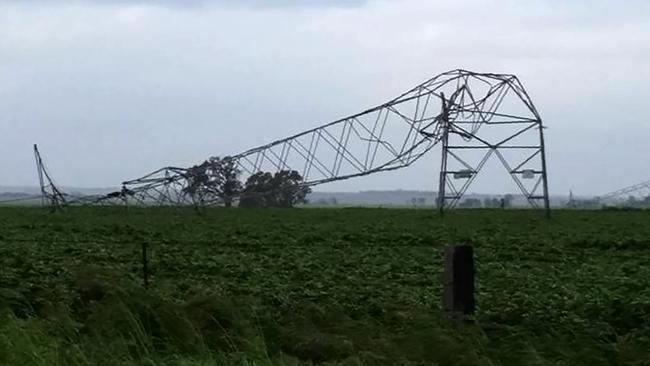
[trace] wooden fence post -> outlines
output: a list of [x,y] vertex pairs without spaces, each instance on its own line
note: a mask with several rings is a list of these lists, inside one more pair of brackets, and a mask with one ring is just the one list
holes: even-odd
[[453,317],[474,314],[475,308],[474,290],[475,284],[474,279],[475,273],[473,255],[473,247],[464,245],[465,246],[454,246],[446,248],[444,252],[444,263],[443,284],[442,307],[444,312]]
[[147,289],[149,288],[149,276],[148,263],[147,248],[147,244],[144,240],[142,243],[142,266],[143,274],[144,288]]

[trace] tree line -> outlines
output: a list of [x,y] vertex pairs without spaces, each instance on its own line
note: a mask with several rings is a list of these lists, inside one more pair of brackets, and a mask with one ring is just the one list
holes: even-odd
[[231,207],[238,198],[239,207],[292,207],[297,204],[307,203],[306,197],[312,190],[304,184],[303,178],[296,170],[281,170],[275,173],[265,172],[259,172],[252,175],[242,184],[240,177],[242,172],[237,165],[237,161],[229,156],[224,157],[212,157],[200,164],[189,168],[185,174],[187,185],[182,192],[189,196],[195,205],[204,204],[216,196],[227,207]]
[[485,198],[481,200],[477,198],[467,198],[457,206],[460,208],[510,208],[513,206],[514,196],[510,194],[507,194],[501,198]]

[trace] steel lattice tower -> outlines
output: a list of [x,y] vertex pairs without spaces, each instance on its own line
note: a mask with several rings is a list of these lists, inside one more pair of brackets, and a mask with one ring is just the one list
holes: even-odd
[[[362,112],[229,157],[243,174],[242,179],[260,172],[277,172],[283,170],[295,170],[301,174],[304,184],[310,186],[404,168],[414,163],[441,142],[442,158],[438,194],[439,211],[454,208],[492,155],[496,156],[533,208],[543,209],[550,215],[545,149],[542,120],[527,93],[516,76],[505,74],[477,73],[465,70],[454,70],[436,76],[388,102]],[[70,201],[76,203],[122,204],[126,203],[175,205],[196,204],[197,200],[187,193],[191,177],[191,168],[165,167],[143,177],[123,182],[121,191],[99,197],[85,197]],[[201,195],[200,204],[219,204],[223,201],[218,195]],[[470,154],[479,152],[480,157],[473,160]]]
[[37,146],[35,143],[33,146],[36,164],[37,172],[39,180],[41,196],[41,202],[42,206],[49,206],[53,211],[58,209],[67,204],[65,196],[58,188],[53,181],[43,161]]
[[[550,217],[550,208],[543,123],[540,116],[522,85],[514,75],[459,73],[459,86],[449,98],[441,94],[441,139],[442,151],[438,197],[438,205],[441,215],[446,209],[455,207],[488,161],[493,155],[498,159],[532,207],[544,210],[546,215]],[[474,159],[467,158],[474,153]]]

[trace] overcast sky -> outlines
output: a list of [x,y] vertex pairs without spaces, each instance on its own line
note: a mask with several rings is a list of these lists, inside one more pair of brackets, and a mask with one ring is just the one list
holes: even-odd
[[[86,187],[113,186],[167,165],[189,166],[213,155],[233,154],[380,104],[437,74],[455,68],[517,74],[539,109],[546,125],[550,187],[552,193],[598,194],[650,179],[650,1],[644,0],[609,1],[589,0],[560,1],[492,0],[439,1],[427,0],[363,1],[299,0],[199,1],[22,1],[0,1],[0,185],[36,185],[36,174],[30,145],[38,142],[50,170],[61,185]],[[440,153],[438,148],[414,166],[404,170],[323,186],[319,190],[436,189]],[[495,193],[514,189],[503,169],[491,164],[471,191]]]

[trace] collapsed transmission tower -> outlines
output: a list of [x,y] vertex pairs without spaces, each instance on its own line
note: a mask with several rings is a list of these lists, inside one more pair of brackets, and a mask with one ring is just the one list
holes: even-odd
[[[403,168],[412,164],[438,144],[442,143],[442,158],[438,194],[438,206],[441,211],[455,207],[491,156],[496,156],[530,204],[536,208],[543,208],[549,214],[549,204],[544,139],[542,121],[532,101],[515,75],[477,73],[464,70],[454,70],[436,76],[388,102],[362,112],[232,156],[244,178],[260,172],[297,171],[302,175],[304,185],[310,186]],[[134,201],[139,204],[184,204],[197,203],[188,192],[191,176],[189,168],[165,167],[141,178],[123,182],[122,190],[96,200],[102,203]],[[222,199],[215,194],[201,198],[201,204],[220,203]]]
[[53,181],[43,161],[37,146],[35,143],[33,146],[38,176],[40,185],[41,199],[41,203],[44,207],[49,206],[53,211],[63,206],[67,203],[65,196],[57,187]]
[[599,197],[600,201],[604,203],[615,204],[620,204],[630,197],[634,197],[636,199],[644,199],[650,196],[650,181],[647,181],[623,188],[609,193]]

